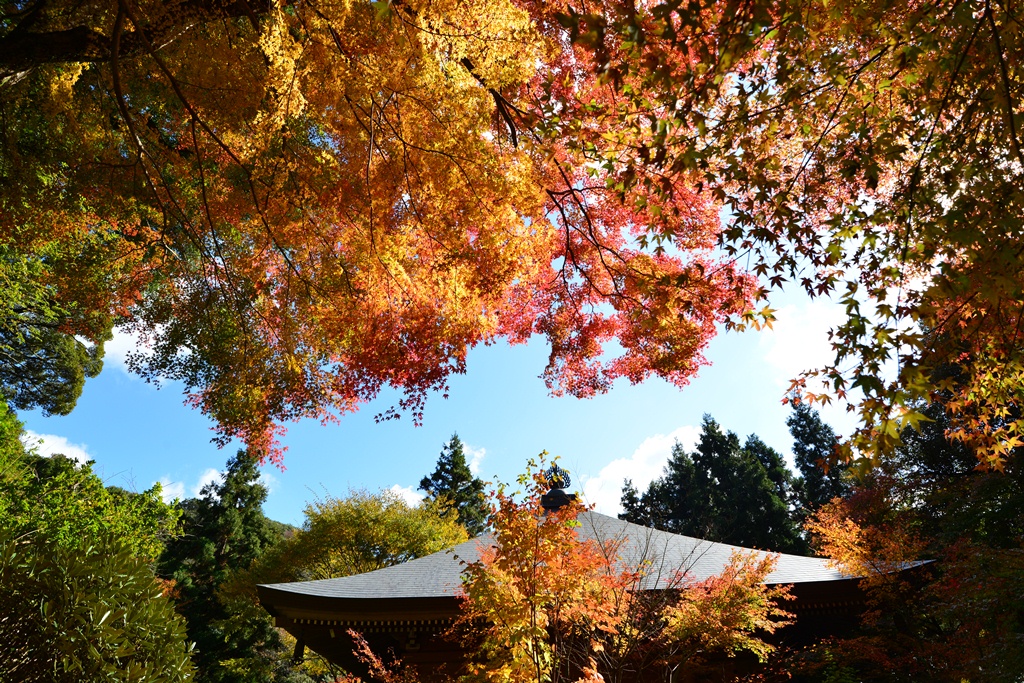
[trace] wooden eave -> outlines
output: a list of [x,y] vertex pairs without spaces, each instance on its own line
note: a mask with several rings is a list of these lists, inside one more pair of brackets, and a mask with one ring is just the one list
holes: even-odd
[[403,628],[418,624],[432,625],[450,622],[459,615],[459,599],[453,596],[389,598],[344,598],[319,596],[276,590],[271,586],[257,586],[259,600],[266,610],[280,622],[361,629],[372,627],[376,628],[393,626]]

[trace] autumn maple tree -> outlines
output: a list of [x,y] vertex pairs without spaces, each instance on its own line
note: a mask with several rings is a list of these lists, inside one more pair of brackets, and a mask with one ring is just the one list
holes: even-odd
[[[915,0],[670,0],[574,2],[569,0],[297,1],[14,0],[0,14],[0,241],[6,270],[27,261],[60,333],[100,342],[115,323],[141,334],[152,350],[133,359],[141,374],[181,380],[222,431],[266,452],[283,421],[343,414],[390,385],[406,393],[398,406],[419,419],[425,396],[464,368],[468,348],[502,338],[515,343],[543,334],[552,348],[544,377],[553,391],[590,396],[622,376],[635,383],[653,374],[683,385],[703,361],[702,350],[719,325],[759,326],[773,317],[756,299],[789,283],[843,302],[848,319],[833,331],[836,361],[796,381],[794,388],[809,400],[847,399],[860,410],[861,426],[848,447],[873,458],[892,449],[903,427],[920,423],[919,402],[948,391],[949,431],[996,469],[1021,438],[1021,268],[1021,29],[1011,5],[993,1],[932,3]],[[935,371],[952,363],[963,371],[940,379]]]
[[[1019,338],[1024,300],[1020,266],[1023,158],[1021,150],[1022,37],[1020,20],[1010,2],[923,2],[915,0],[749,1],[615,3],[568,10],[564,22],[576,43],[593,49],[596,70],[621,96],[600,106],[612,144],[582,150],[596,166],[621,174],[626,199],[652,177],[695,175],[696,183],[722,201],[729,214],[722,235],[724,247],[770,287],[797,284],[813,296],[830,295],[846,306],[847,320],[833,330],[834,362],[795,381],[794,388],[808,400],[849,399],[859,409],[861,427],[846,446],[875,459],[894,447],[903,428],[923,420],[917,406],[947,391],[948,434],[973,448],[983,464],[1000,469],[1008,451],[1020,443],[1024,420],[1020,414],[1022,357]],[[672,187],[655,186],[658,196],[672,195]],[[647,238],[669,237],[653,229]],[[940,372],[954,364],[960,374]]]
[[[353,409],[390,384],[406,393],[399,406],[419,418],[426,393],[445,388],[448,375],[463,371],[468,348],[500,338],[519,343],[538,333],[548,338],[552,354],[544,376],[553,391],[585,396],[606,389],[617,376],[636,382],[654,373],[682,385],[703,361],[701,351],[722,320],[749,310],[753,281],[710,254],[718,236],[718,205],[676,177],[674,198],[645,206],[625,201],[572,147],[552,142],[581,130],[555,130],[557,114],[542,107],[578,89],[588,98],[615,95],[579,62],[587,51],[569,44],[556,20],[560,7],[505,1],[232,3],[40,0],[7,4],[0,20],[0,140],[0,245],[39,266],[36,278],[64,311],[101,312],[99,329],[89,328],[80,314],[55,321],[61,332],[99,341],[113,322],[142,336],[149,348],[131,361],[142,375],[183,380],[195,404],[215,419],[225,439],[237,436],[259,451],[271,449],[278,424],[302,417],[329,418]],[[670,250],[647,248],[636,238],[653,225],[678,236]],[[603,358],[603,346],[614,338],[622,349],[619,357]]]
[[698,582],[687,575],[685,567],[678,567],[659,590],[650,590],[644,579],[655,558],[620,558],[621,539],[598,540],[580,535],[577,516],[587,508],[575,501],[554,509],[543,509],[541,498],[551,485],[542,457],[540,468],[533,463],[519,481],[524,492],[512,493],[500,484],[495,491],[490,519],[493,536],[485,537],[479,560],[468,564],[464,572],[464,599],[461,619],[478,654],[469,662],[469,679],[483,681],[584,681],[619,680],[626,672],[682,666],[693,670],[709,657],[749,652],[762,659],[774,649],[761,638],[789,622],[780,602],[788,597],[788,588],[763,585],[774,566],[774,557],[736,553],[720,575]]
[[1024,579],[1024,536],[1020,508],[1023,497],[1021,448],[1010,452],[1003,472],[981,471],[971,449],[946,437],[948,419],[942,406],[933,405],[920,408],[931,420],[919,432],[908,427],[895,454],[859,482],[846,498],[835,498],[811,516],[808,526],[818,545],[844,572],[860,577],[869,599],[862,629],[847,637],[819,644],[795,668],[818,667],[816,677],[822,678],[822,669],[841,667],[860,680],[1004,681],[1019,678],[1024,671],[1024,601],[1019,587]]

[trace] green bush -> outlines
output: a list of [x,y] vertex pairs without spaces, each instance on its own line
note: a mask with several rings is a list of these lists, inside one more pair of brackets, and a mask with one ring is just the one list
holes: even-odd
[[164,584],[155,578],[149,565],[108,536],[70,548],[37,533],[16,537],[11,531],[0,529],[0,681],[27,683],[90,683],[94,682],[173,683],[192,680],[190,649],[185,643],[184,623],[163,593]]

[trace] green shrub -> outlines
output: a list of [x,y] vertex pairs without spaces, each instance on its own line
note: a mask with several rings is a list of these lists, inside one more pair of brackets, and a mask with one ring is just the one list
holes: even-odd
[[37,533],[16,537],[11,531],[0,529],[0,681],[27,683],[91,683],[95,682],[172,683],[191,680],[190,647],[186,646],[184,625],[164,593],[165,584],[155,578],[149,565],[107,535],[72,549]]

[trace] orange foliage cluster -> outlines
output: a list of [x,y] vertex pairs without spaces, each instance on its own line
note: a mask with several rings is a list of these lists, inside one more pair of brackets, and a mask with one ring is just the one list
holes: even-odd
[[925,542],[915,530],[911,514],[897,512],[880,500],[876,491],[860,491],[850,499],[835,499],[821,508],[806,522],[805,527],[814,538],[818,549],[847,575],[862,577],[866,584],[873,587],[903,582],[899,572],[919,560],[925,548]]
[[760,638],[788,622],[789,614],[779,607],[779,601],[788,599],[788,587],[766,587],[763,582],[774,566],[774,559],[736,554],[721,575],[697,582],[679,568],[677,579],[666,590],[644,591],[641,584],[647,567],[642,558],[637,566],[628,566],[618,555],[619,540],[600,541],[578,537],[576,516],[586,508],[576,502],[556,510],[543,510],[539,499],[549,486],[545,473],[536,471],[520,479],[527,492],[521,502],[499,485],[491,518],[495,544],[484,549],[480,559],[466,567],[463,622],[478,634],[470,644],[480,650],[470,665],[470,679],[491,682],[532,681],[584,681],[614,679],[626,671],[686,664],[692,666],[705,657],[747,651],[763,659],[774,649]]
[[765,587],[764,582],[775,566],[775,560],[770,556],[760,557],[735,551],[721,575],[710,578],[702,582],[683,582],[678,602],[669,605],[664,611],[666,640],[685,645],[688,657],[694,657],[700,652],[722,652],[733,654],[742,651],[752,652],[763,662],[774,648],[760,638],[761,634],[774,633],[778,628],[792,623],[793,615],[780,607],[781,601],[792,599],[787,586]]

